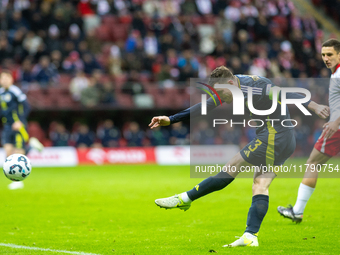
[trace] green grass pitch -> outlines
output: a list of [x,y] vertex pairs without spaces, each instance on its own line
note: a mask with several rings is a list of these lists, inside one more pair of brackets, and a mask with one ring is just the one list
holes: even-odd
[[[222,248],[222,245],[235,241],[235,236],[241,236],[245,228],[248,209],[251,203],[251,189],[252,179],[239,178],[226,188],[195,201],[189,211],[159,209],[154,203],[154,199],[173,195],[190,189],[202,179],[190,179],[189,166],[120,165],[116,166],[87,166],[71,168],[35,168],[25,183],[25,189],[11,191],[6,188],[9,182],[3,175],[0,179],[0,242],[34,247],[102,254],[211,254],[212,250],[220,254],[340,254],[339,232],[340,226],[340,179],[320,179],[316,189],[306,209],[303,222],[297,225],[279,216],[276,210],[277,205],[294,204],[300,179],[275,179],[270,189],[270,205],[259,234],[259,247]],[[0,246],[0,254],[63,254],[57,252],[24,250]],[[293,159],[289,163],[303,164],[306,159]],[[331,163],[339,163],[339,159],[333,159]]]

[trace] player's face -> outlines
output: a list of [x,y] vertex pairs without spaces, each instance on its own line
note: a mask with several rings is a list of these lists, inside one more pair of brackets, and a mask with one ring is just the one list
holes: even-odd
[[13,79],[11,75],[6,73],[2,73],[1,75],[0,73],[0,85],[5,88],[7,88],[13,84]]
[[335,50],[334,47],[322,47],[322,53],[321,51],[322,57],[322,58],[327,68],[331,69],[332,73],[336,67],[340,62],[340,51],[338,54]]

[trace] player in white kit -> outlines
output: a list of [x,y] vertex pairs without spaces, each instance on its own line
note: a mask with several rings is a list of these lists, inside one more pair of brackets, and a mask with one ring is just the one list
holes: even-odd
[[[332,157],[339,153],[340,149],[340,72],[340,41],[334,39],[330,39],[322,44],[322,58],[327,67],[331,70],[332,73],[330,81],[329,92],[330,120],[324,126],[324,130],[316,143],[307,161],[307,164],[311,165],[312,163],[314,170],[317,164],[324,164]],[[312,170],[312,167],[307,167],[304,177],[300,185],[298,192],[297,200],[294,206],[284,207],[280,206],[277,208],[279,213],[286,218],[292,219],[293,222],[300,223],[303,217],[303,213],[306,205],[315,188],[318,176],[318,172]]]

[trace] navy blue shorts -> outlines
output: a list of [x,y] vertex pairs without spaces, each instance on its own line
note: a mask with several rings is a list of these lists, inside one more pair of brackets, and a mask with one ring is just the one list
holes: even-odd
[[12,128],[10,127],[5,126],[2,132],[1,140],[1,144],[3,145],[8,144],[13,144],[15,148],[20,149],[25,149],[25,147],[27,140],[24,136],[26,136],[21,132],[12,130]]
[[283,132],[277,133],[273,130],[269,131],[265,129],[258,134],[254,139],[243,148],[240,152],[244,160],[251,164],[256,166],[281,165],[292,155],[294,151],[296,146],[296,142],[293,129],[289,129]]

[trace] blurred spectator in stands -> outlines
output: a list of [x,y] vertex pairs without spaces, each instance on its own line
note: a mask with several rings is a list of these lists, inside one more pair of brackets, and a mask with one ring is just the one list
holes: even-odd
[[57,83],[59,79],[59,75],[57,70],[54,64],[50,63],[50,60],[48,56],[45,56],[41,57],[38,64],[33,68],[33,72],[35,75],[35,80],[43,87]]
[[78,51],[81,57],[82,59],[86,53],[90,53],[89,49],[88,48],[88,43],[85,41],[83,40],[79,42],[78,47]]
[[105,147],[118,147],[119,145],[119,141],[121,137],[121,133],[119,129],[118,128],[114,126],[114,122],[111,120],[108,119],[104,121],[104,123],[100,126],[98,127],[97,132],[97,136],[101,141],[102,145]]
[[171,74],[171,68],[169,65],[165,64],[163,65],[162,66],[161,70],[157,75],[157,79],[159,82],[159,87],[164,88],[166,88],[175,87],[175,83]]
[[47,40],[46,38],[47,49],[50,53],[51,52],[55,50],[58,50],[62,49],[63,44],[61,39],[60,38],[60,31],[58,27],[54,24],[53,24],[49,27],[48,31]]
[[26,92],[29,90],[30,82],[31,84],[34,80],[34,76],[32,70],[32,63],[31,59],[27,58],[23,61],[23,62],[19,71],[18,77],[18,81],[20,81],[22,90],[25,92]]
[[64,19],[64,14],[62,9],[58,9],[54,11],[54,15],[51,21],[50,20],[50,24],[55,24],[58,28],[59,29],[61,38],[65,38],[67,35],[68,27],[68,23],[67,25]]
[[164,33],[165,27],[164,21],[159,17],[157,16],[155,16],[151,21],[148,28],[149,28],[149,30],[153,32],[158,40],[163,33]]
[[67,58],[63,61],[62,66],[64,71],[69,73],[73,73],[79,70],[84,70],[84,63],[82,59],[80,57],[78,52],[76,51],[72,51]]
[[145,93],[145,91],[144,87],[141,82],[140,84],[139,77],[139,73],[135,71],[131,71],[129,75],[129,77],[127,81],[123,84],[122,89],[122,93],[131,95],[135,95]]
[[95,4],[97,14],[101,16],[107,14],[111,11],[110,5],[108,0],[95,0],[97,1],[92,1],[92,5]]
[[114,3],[114,7],[117,13],[121,14],[122,15],[126,15],[128,12],[128,5],[127,7],[128,3],[126,1],[122,0],[115,0]]
[[157,38],[156,38],[154,33],[150,31],[148,31],[147,34],[144,39],[144,50],[147,55],[151,55],[153,56],[157,54],[158,52],[158,43]]
[[24,50],[22,46],[24,38],[26,32],[24,28],[20,28],[15,32],[14,37],[12,42],[13,58],[14,58],[16,62],[21,62],[22,59],[26,57],[28,53]]
[[197,8],[196,4],[194,0],[187,0],[183,2],[181,6],[181,10],[184,15],[189,15],[187,16],[193,15],[197,13]]
[[94,143],[95,137],[95,136],[93,132],[89,130],[89,127],[85,124],[81,124],[76,132],[73,134],[72,135],[73,140],[75,141],[76,147],[83,147],[81,148],[92,147],[90,146]]
[[250,60],[250,56],[246,53],[245,53],[241,55],[241,62],[242,70],[244,70],[244,73],[248,73],[249,68],[251,63]]
[[78,70],[75,77],[71,80],[70,85],[70,91],[74,100],[78,102],[81,98],[81,94],[84,89],[88,87],[90,82],[88,78],[86,77],[84,72],[82,70]]
[[242,67],[241,61],[240,58],[236,57],[231,58],[230,67],[233,71],[233,73],[238,74],[242,74],[246,72],[248,70],[244,70]]
[[55,146],[67,146],[69,145],[70,135],[68,131],[66,129],[63,123],[57,123],[54,129],[50,132],[49,136],[52,142],[52,145]]
[[178,59],[178,67],[181,68],[187,65],[190,65],[194,71],[198,70],[199,63],[198,62],[196,58],[193,54],[192,50],[187,50],[183,52],[182,57],[181,55]]
[[93,54],[97,54],[101,52],[101,42],[97,39],[96,35],[95,30],[88,30],[86,34],[86,43],[87,41],[89,51]]
[[202,145],[209,145],[214,144],[215,137],[214,136],[214,131],[211,127],[210,129],[208,122],[205,120],[201,120],[198,124],[198,129],[193,132],[193,141],[195,144]]
[[313,58],[314,58],[314,52],[311,44],[310,41],[309,41],[305,39],[303,42],[302,52],[303,56],[303,60],[305,64],[306,65],[307,65],[309,60]]
[[228,19],[229,19],[236,23],[237,22],[240,20],[241,14],[239,7],[240,7],[240,2],[236,1],[232,1],[227,7],[224,12],[224,16]]
[[225,17],[223,11],[221,11],[220,10],[219,15],[215,23],[216,32],[222,35],[224,42],[228,45],[230,45],[232,41],[234,32],[235,30],[235,23],[228,18]]
[[270,48],[268,55],[268,58],[271,59],[277,58],[280,51],[280,43],[278,42],[274,42]]
[[166,54],[169,49],[173,49],[175,46],[175,42],[173,36],[170,34],[167,33],[162,36],[161,36],[159,40],[160,42],[160,53],[162,54]]
[[34,33],[33,31],[29,31],[26,36],[24,40],[23,41],[23,45],[24,49],[28,51],[29,55],[34,56],[37,52],[39,46],[43,43],[42,38],[41,38]]
[[95,85],[97,85],[97,81],[95,77],[92,76],[88,85],[88,87],[84,88],[81,92],[81,96],[80,101],[82,104],[83,105],[90,108],[98,105],[100,101],[100,91],[98,87]]
[[53,51],[52,51],[50,55],[51,59],[51,63],[56,67],[58,71],[61,71],[62,69],[62,54],[59,50],[55,50]]
[[315,18],[309,13],[307,13],[303,16],[302,21],[302,25],[304,33],[304,37],[309,40],[313,40],[315,35],[317,34],[318,28]]
[[177,54],[175,49],[171,49],[167,50],[165,59],[167,60],[165,62],[172,67],[176,67],[178,62],[178,59]]
[[31,10],[28,14],[27,12],[27,16],[30,17],[30,29],[37,33],[39,32],[37,31],[43,31],[46,25],[47,24],[43,24],[41,13],[37,12],[35,11],[37,10]]
[[198,12],[202,15],[207,15],[212,13],[212,4],[211,0],[195,0],[195,1],[197,8]]
[[171,73],[170,75],[171,67],[169,65],[165,64],[163,65],[162,66],[161,70],[157,75],[157,79],[158,81],[162,81],[166,80],[171,79]]
[[8,31],[10,40],[12,37],[13,39],[14,34],[18,29],[23,27],[27,28],[29,27],[28,23],[22,16],[22,15],[21,11],[15,11],[12,13],[12,17],[8,20]]
[[138,40],[142,40],[140,36],[140,32],[137,30],[132,30],[129,36],[126,41],[125,46],[125,51],[129,53],[134,52],[135,48],[136,48],[137,42]]
[[[237,32],[237,39],[236,41],[239,47],[239,52],[249,52],[249,45],[248,43],[250,39],[249,38],[249,33],[245,30],[242,29]],[[253,57],[255,57],[254,55]]]
[[101,69],[101,67],[97,60],[89,53],[85,53],[83,57],[84,71],[87,74],[91,74],[96,70]]
[[169,141],[171,145],[185,145],[189,144],[189,131],[187,127],[182,124],[182,122],[178,122],[171,125],[170,138],[170,140]]
[[43,43],[41,43],[38,47],[36,54],[34,56],[34,61],[37,62],[39,61],[41,57],[46,56],[48,56],[49,55],[46,49],[46,45]]
[[257,40],[261,40],[268,41],[268,40],[270,36],[269,24],[265,16],[261,14],[260,14],[256,20],[254,27],[254,32],[256,39]]
[[[245,2],[245,5],[241,7],[241,13],[245,15],[248,18],[257,18],[259,14],[257,8],[253,5],[251,0],[247,0],[243,2]],[[250,23],[254,21],[250,20],[249,19]]]
[[149,129],[147,131],[147,136],[150,140],[152,146],[155,146],[168,145],[169,141],[169,134],[168,130],[157,127],[159,128],[151,129],[153,130]]
[[11,45],[8,42],[7,38],[5,36],[1,36],[0,39],[0,64],[4,64],[3,63],[4,60],[12,57],[13,55],[13,49]]
[[76,24],[71,24],[69,28],[69,34],[68,32],[69,36],[68,37],[70,41],[72,41],[75,45],[77,49],[80,42],[82,39],[81,35],[81,31],[78,25]]
[[146,26],[143,19],[143,12],[141,11],[137,11],[133,13],[133,18],[131,24],[132,29],[139,31],[142,37],[144,38],[146,34]]
[[67,1],[63,1],[63,2],[60,1],[55,3],[54,10],[58,9],[62,10],[63,16],[63,18],[66,24],[68,24],[68,25],[73,23],[72,21],[72,17],[75,16],[75,10],[73,5],[72,2]]
[[189,63],[185,65],[180,71],[179,78],[178,76],[178,81],[182,82],[186,82],[190,80],[190,78],[196,77],[195,72],[190,64]]
[[126,140],[128,144],[128,146],[142,146],[143,140],[145,137],[145,136],[144,132],[140,130],[139,125],[137,122],[131,122],[127,129],[124,132],[124,137]]
[[236,145],[240,144],[242,133],[241,134],[241,129],[237,128],[234,127],[236,126],[232,126],[228,124],[224,124],[226,125],[222,125],[220,129],[218,131],[219,136],[222,138],[223,144],[236,144]]
[[74,43],[72,41],[66,40],[64,43],[62,51],[64,59],[65,58],[70,57],[68,56],[72,53],[70,52],[76,51],[76,49]]
[[109,73],[110,73],[115,76],[117,76],[121,74],[122,72],[121,66],[122,62],[121,57],[121,52],[119,46],[114,44],[114,45],[111,46],[110,50],[109,69]]
[[237,34],[240,30],[248,31],[251,31],[251,27],[250,24],[252,23],[248,22],[248,18],[244,15],[246,14],[241,13],[240,16],[240,17],[239,21],[235,23],[235,30]]
[[105,82],[104,84],[103,82],[103,86],[100,90],[100,103],[106,105],[115,105],[116,102],[114,94],[115,94],[113,83],[109,82]]
[[169,32],[173,37],[178,44],[180,44],[182,41],[184,31],[184,27],[183,26],[179,20],[178,17],[171,17],[171,22],[168,27],[168,30]]

